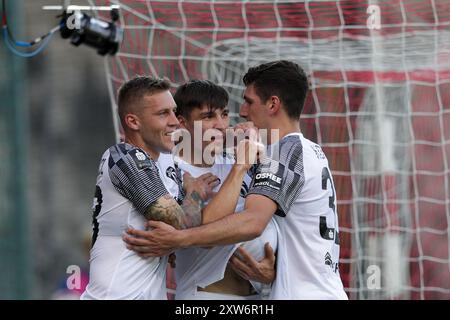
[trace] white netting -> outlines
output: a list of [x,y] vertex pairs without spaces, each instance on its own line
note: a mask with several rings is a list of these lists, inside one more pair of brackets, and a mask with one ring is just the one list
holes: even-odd
[[[450,0],[256,1],[88,1],[99,5],[120,3],[122,15],[121,23],[125,30],[125,39],[119,54],[107,61],[107,74],[113,108],[116,103],[115,92],[123,82],[137,74],[168,76],[176,85],[193,78],[208,78],[224,86],[231,94],[230,106],[236,117],[242,98],[242,75],[250,65],[276,59],[294,60],[303,66],[311,76],[312,91],[307,100],[301,120],[302,130],[306,136],[322,145],[327,154],[334,173],[342,238],[341,247],[341,273],[347,292],[351,298],[450,299],[449,221],[450,214]],[[381,17],[381,30],[368,29],[368,5],[379,5]],[[381,274],[380,289],[376,280],[378,270]]]

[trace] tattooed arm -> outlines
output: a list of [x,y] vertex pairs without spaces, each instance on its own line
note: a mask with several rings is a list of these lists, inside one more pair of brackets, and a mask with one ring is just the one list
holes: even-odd
[[201,219],[201,211],[203,207],[203,201],[206,201],[212,194],[212,190],[218,183],[217,177],[209,173],[201,176],[195,179],[187,173],[184,177],[183,185],[186,195],[182,204],[180,206],[172,197],[162,181],[156,164],[144,151],[129,144],[117,144],[109,149],[108,172],[111,182],[117,191],[134,205],[139,213],[143,214],[146,220],[161,221],[171,225],[177,229],[185,229],[191,227],[200,225]]
[[196,191],[193,191],[186,195],[186,196],[182,203],[181,207],[183,211],[183,222],[187,229],[188,228],[193,227],[201,225],[202,217],[202,210],[204,206],[204,202],[200,196]]
[[185,187],[187,194],[182,202],[181,206],[168,194],[164,195],[146,209],[145,216],[148,220],[162,221],[173,226],[177,229],[184,229],[201,225],[202,219],[202,211],[205,201],[212,196],[212,190],[219,182],[217,177],[209,173],[196,179],[187,174],[184,175]]
[[148,208],[144,215],[147,220],[161,221],[171,225],[177,229],[184,229],[201,225],[201,218],[202,200],[195,191],[186,196],[181,206],[168,194],[160,198]]

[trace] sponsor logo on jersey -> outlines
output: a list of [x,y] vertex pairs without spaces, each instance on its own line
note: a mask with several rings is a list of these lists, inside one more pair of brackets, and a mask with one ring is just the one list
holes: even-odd
[[265,179],[269,179],[277,183],[281,183],[281,177],[279,177],[269,172],[265,172],[267,173],[259,173],[256,175],[256,179],[259,180]]
[[254,177],[254,182],[253,187],[264,186],[277,190],[281,189],[282,180],[284,169],[284,165],[277,163],[279,162],[275,162],[268,165],[268,166],[264,165],[259,167],[256,171]]

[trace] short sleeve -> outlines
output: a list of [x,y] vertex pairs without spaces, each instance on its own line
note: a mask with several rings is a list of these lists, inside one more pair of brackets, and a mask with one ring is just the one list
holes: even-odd
[[123,196],[131,201],[141,215],[145,213],[149,206],[163,196],[169,194],[162,181],[155,163],[144,151],[126,144],[120,144],[110,148],[109,169],[109,175],[112,183],[118,192]]
[[272,153],[271,157],[266,159],[252,170],[252,182],[248,194],[258,194],[268,197],[276,203],[278,208],[276,214],[280,216],[286,216],[295,200],[299,196],[305,181],[303,166],[303,162],[302,145],[299,139],[295,136],[288,137],[281,142],[276,155]]

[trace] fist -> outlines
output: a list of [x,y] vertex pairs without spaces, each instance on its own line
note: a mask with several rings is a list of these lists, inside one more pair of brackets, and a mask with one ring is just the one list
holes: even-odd
[[245,139],[240,141],[237,147],[236,154],[236,164],[243,165],[246,170],[250,169],[252,165],[256,164],[258,161],[264,154],[265,149],[263,144],[255,140],[249,139]]

